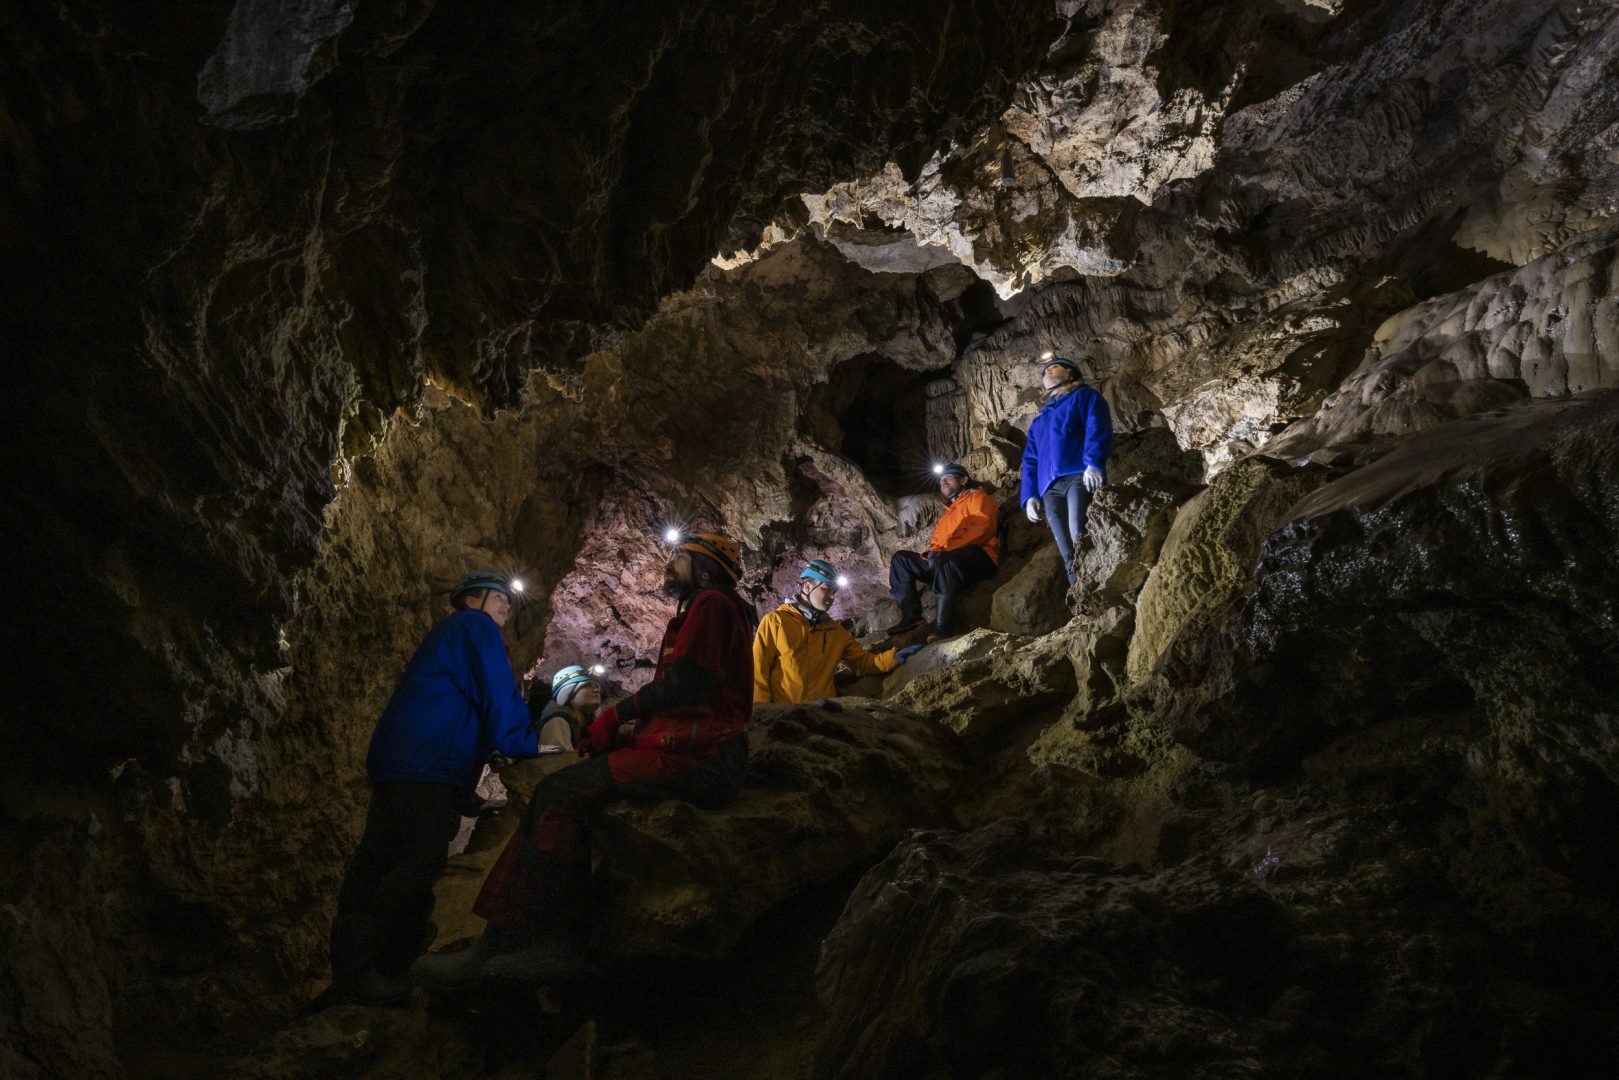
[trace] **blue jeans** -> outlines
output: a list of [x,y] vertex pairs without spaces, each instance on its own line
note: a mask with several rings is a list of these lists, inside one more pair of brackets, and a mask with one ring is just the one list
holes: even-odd
[[1059,477],[1054,480],[1043,496],[1044,513],[1059,550],[1070,586],[1077,580],[1072,564],[1077,541],[1086,534],[1086,515],[1093,494],[1084,487],[1082,472]]

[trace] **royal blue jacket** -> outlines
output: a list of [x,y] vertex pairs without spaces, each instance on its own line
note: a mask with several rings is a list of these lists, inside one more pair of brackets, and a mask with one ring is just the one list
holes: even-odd
[[1030,425],[1022,461],[1021,502],[1042,497],[1057,478],[1082,472],[1091,466],[1103,470],[1112,450],[1112,428],[1109,407],[1101,394],[1086,385],[1047,401]]
[[537,734],[514,678],[498,624],[485,612],[463,608],[436,623],[414,653],[374,731],[365,764],[372,782],[409,781],[444,783],[469,791],[476,786],[487,758],[494,749],[511,758],[533,757],[537,752]]

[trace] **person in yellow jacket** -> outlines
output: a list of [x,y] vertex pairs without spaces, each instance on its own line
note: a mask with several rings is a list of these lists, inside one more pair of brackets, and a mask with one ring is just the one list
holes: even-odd
[[841,662],[860,676],[893,671],[921,646],[869,653],[852,634],[828,614],[841,580],[833,566],[824,560],[814,560],[805,566],[799,580],[800,592],[763,617],[753,639],[755,703],[799,703],[837,696],[833,678]]
[[892,557],[890,574],[891,596],[900,609],[900,619],[886,631],[891,635],[906,632],[923,622],[918,582],[932,586],[937,595],[936,637],[949,636],[957,631],[952,620],[955,600],[969,585],[994,575],[999,560],[999,507],[986,491],[972,481],[965,467],[955,462],[938,467],[940,493],[947,509],[934,527],[926,553],[900,550]]

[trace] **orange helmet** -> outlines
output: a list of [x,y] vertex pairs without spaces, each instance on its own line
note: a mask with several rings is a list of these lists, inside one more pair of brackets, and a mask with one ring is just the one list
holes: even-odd
[[730,578],[733,584],[739,581],[742,569],[741,548],[736,542],[721,534],[709,532],[681,534],[676,550],[685,550],[710,557]]

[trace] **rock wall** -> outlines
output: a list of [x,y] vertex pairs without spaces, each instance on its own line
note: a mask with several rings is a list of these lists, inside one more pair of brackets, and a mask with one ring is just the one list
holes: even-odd
[[[822,971],[833,990],[881,983],[852,941],[906,938],[872,898],[901,881],[948,945],[907,972],[887,1018],[834,1010],[822,1066],[883,1072],[899,1046],[936,1066],[1087,1068],[1101,1075],[1377,1062],[1397,1074],[1613,1057],[1593,987],[1614,956],[1601,848],[1612,791],[1610,576],[1593,555],[1613,546],[1614,216],[1619,210],[1619,17],[1608,4],[1126,1],[773,6],[750,13],[683,1],[630,21],[574,5],[467,13],[435,5],[7,3],[4,151],[19,182],[0,200],[23,409],[5,452],[18,531],[12,579],[50,584],[54,617],[19,619],[8,633],[0,1061],[8,1075],[166,1073],[168,1046],[234,1049],[290,1011],[322,975],[324,927],[364,800],[359,757],[399,665],[469,564],[524,572],[532,592],[507,633],[518,670],[602,657],[634,685],[668,608],[654,593],[665,524],[725,527],[746,545],[749,595],[770,605],[808,557],[830,557],[855,579],[837,613],[865,632],[885,617],[885,560],[931,525],[930,460],[962,458],[1009,508],[1044,348],[1071,353],[1114,405],[1121,448],[1081,557],[1081,588],[1060,602],[1042,531],[1013,521],[1002,579],[970,602],[989,630],[918,656],[887,692],[965,737],[973,767],[948,801],[962,832],[903,844],[853,899]],[[1061,990],[1109,1007],[1093,1025],[1046,1015],[1047,1044],[928,1025],[989,1004],[1052,957],[955,922],[930,867],[961,864],[963,905],[1049,916],[1052,903],[1096,909],[1056,918],[1057,956],[1154,976]],[[1050,857],[987,825],[1010,817],[1067,854]],[[1162,1038],[1131,1022],[1156,1008],[1176,1019]],[[1277,957],[1250,979],[1234,972],[1255,948]]]
[[[78,1068],[114,1075],[145,1041],[228,1042],[299,998],[356,813],[355,748],[401,655],[436,603],[428,594],[468,558],[547,570],[580,548],[578,499],[595,491],[590,462],[518,496],[536,459],[492,450],[470,430],[521,399],[534,371],[550,371],[576,397],[581,360],[632,327],[789,194],[901,161],[914,171],[939,139],[970,131],[1003,107],[1012,83],[1038,60],[1056,25],[1047,4],[796,4],[743,12],[695,1],[627,18],[586,6],[507,5],[475,14],[433,4],[55,4],[7,2],[4,154],[16,182],[0,200],[9,291],[3,305],[26,416],[4,451],[19,536],[6,555],[11,580],[54,583],[63,613],[7,629],[6,902],[31,915],[8,928],[8,956],[39,956],[8,983],[3,1038],[23,1075]],[[465,410],[467,421],[388,450],[389,433]],[[455,457],[504,493],[482,507]],[[56,1017],[87,1009],[82,1038],[64,1045]],[[60,901],[81,891],[107,900],[83,909]],[[61,850],[35,871],[26,853]],[[495,512],[518,530],[483,528]]]

